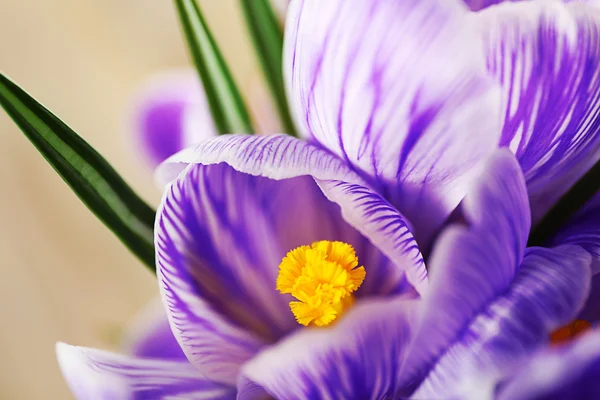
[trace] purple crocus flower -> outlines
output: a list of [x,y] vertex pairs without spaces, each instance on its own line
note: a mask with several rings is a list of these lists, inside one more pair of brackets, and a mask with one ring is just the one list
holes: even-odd
[[[156,173],[167,184],[156,222],[157,275],[173,338],[160,329],[149,329],[143,343],[162,343],[166,351],[176,340],[186,357],[136,351],[132,357],[58,344],[58,358],[68,382],[78,398],[276,398],[280,399],[485,398],[532,398],[595,394],[600,388],[600,335],[594,331],[563,347],[549,347],[551,332],[582,316],[597,322],[595,299],[600,233],[596,198],[544,247],[525,248],[531,227],[598,158],[600,111],[600,12],[587,2],[532,1],[500,4],[472,14],[460,0],[419,0],[331,1],[300,0],[290,3],[287,20],[285,69],[291,106],[306,141],[280,135],[266,137],[229,135],[207,140],[168,159]],[[446,223],[454,209],[459,223]],[[421,250],[433,248],[425,260]]]
[[[149,166],[153,169],[169,157],[183,149],[195,145],[204,140],[215,137],[217,133],[207,100],[196,72],[191,69],[180,69],[160,73],[148,79],[133,98],[127,130],[131,133],[133,146],[141,155]],[[280,131],[278,120],[273,115],[274,111],[264,87],[254,84],[251,89],[252,100],[251,111],[259,130],[258,134],[267,134]]]
[[130,122],[128,128],[133,134],[135,149],[141,149],[146,162],[153,168],[172,155],[185,148],[196,144],[206,139],[216,136],[216,130],[214,126],[208,105],[197,74],[191,70],[173,70],[153,77],[140,89],[133,102]]

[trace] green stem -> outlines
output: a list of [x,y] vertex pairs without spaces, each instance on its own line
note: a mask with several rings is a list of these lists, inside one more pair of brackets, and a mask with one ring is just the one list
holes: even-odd
[[200,9],[194,0],[175,0],[176,7],[180,18],[184,33],[191,55],[204,87],[215,125],[221,134],[230,133],[254,133],[255,131],[252,125],[249,113],[238,89],[214,39],[203,17]]
[[240,4],[244,13],[245,19],[255,47],[256,53],[264,74],[265,79],[270,90],[284,128],[286,133],[297,137],[295,126],[289,109],[284,86],[284,81],[282,67],[282,58],[284,38],[282,29],[276,16],[273,10],[269,0],[240,0]]

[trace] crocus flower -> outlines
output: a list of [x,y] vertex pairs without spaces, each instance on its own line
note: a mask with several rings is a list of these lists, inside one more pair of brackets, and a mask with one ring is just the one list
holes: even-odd
[[[125,356],[59,344],[59,362],[74,393],[80,398],[276,398],[280,399],[451,398],[528,398],[567,393],[590,394],[597,390],[600,337],[593,331],[559,348],[548,345],[551,333],[588,312],[593,315],[594,281],[598,254],[597,202],[593,201],[544,247],[525,248],[532,224],[598,159],[600,29],[598,9],[583,2],[521,2],[501,4],[472,14],[459,0],[298,1],[291,2],[287,21],[285,70],[291,106],[305,141],[279,135],[265,137],[225,135],[180,152],[159,166],[158,177],[168,183],[158,213],[155,230],[158,282],[171,329],[186,358]],[[442,225],[459,205],[460,222]],[[432,253],[424,260],[422,251],[432,245]],[[540,365],[553,367],[537,375]]]
[[[216,136],[217,132],[211,116],[207,100],[196,72],[191,69],[178,69],[157,74],[149,78],[133,97],[129,119],[126,129],[136,153],[140,153],[147,165],[153,169],[169,157],[185,148],[195,145],[202,141]],[[258,134],[267,134],[280,131],[279,122],[274,116],[274,111],[265,89],[257,84],[251,86],[251,111],[259,130]]]
[[203,140],[216,136],[216,130],[214,126],[208,105],[197,74],[191,70],[174,70],[159,74],[150,78],[134,97],[130,121],[127,128],[133,135],[133,147],[139,149],[146,162],[153,168],[172,155],[185,148],[197,144]]

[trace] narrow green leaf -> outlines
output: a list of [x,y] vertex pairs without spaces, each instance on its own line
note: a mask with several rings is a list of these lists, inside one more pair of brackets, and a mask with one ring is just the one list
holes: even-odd
[[100,154],[58,118],[4,75],[0,73],[0,104],[38,150],[88,208],[142,261],[154,272],[154,260],[153,229],[155,212],[140,198],[134,192]]
[[285,130],[290,135],[297,136],[292,118],[290,112],[284,87],[284,83],[282,67],[283,40],[283,31],[269,0],[240,0],[247,24],[250,33],[255,47],[256,53],[262,68]]
[[248,112],[241,95],[202,15],[201,11],[194,0],[175,0],[176,6],[182,25],[184,34],[194,62],[203,84],[214,121],[219,133],[253,133],[254,131]]

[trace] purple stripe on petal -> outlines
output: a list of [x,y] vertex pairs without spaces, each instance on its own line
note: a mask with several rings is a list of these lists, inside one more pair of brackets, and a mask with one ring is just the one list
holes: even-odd
[[195,72],[191,70],[166,72],[154,77],[148,82],[136,96],[131,129],[135,139],[136,149],[141,151],[149,163],[153,167],[184,148],[216,135],[214,124],[205,98],[203,89]]
[[473,11],[479,11],[491,6],[505,2],[511,2],[524,1],[522,0],[463,0],[466,5]]
[[[360,253],[359,248],[369,248],[365,245],[356,244],[360,262],[372,270],[367,275],[367,286],[375,287],[369,283],[386,278],[385,287],[397,288],[391,292],[398,292],[398,287],[403,285],[401,278],[404,273],[417,290],[422,291],[427,283],[423,260],[412,234],[407,230],[408,225],[404,217],[374,191],[354,172],[342,161],[327,151],[306,142],[282,135],[274,135],[267,137],[227,135],[202,143],[194,149],[188,149],[167,160],[157,171],[157,177],[160,182],[165,182],[174,178],[190,163],[213,164],[223,162],[244,173],[261,176],[276,180],[282,180],[302,176],[312,176],[319,184],[325,196],[340,206],[344,220],[360,232],[377,248],[381,250],[399,271],[392,271],[390,264],[375,261],[367,262],[366,255]],[[376,273],[373,269],[377,264],[381,270]],[[369,253],[380,259],[375,250]]]
[[563,4],[559,2],[519,2],[493,7],[472,17],[484,30],[488,57],[488,69],[503,87],[503,127],[500,145],[509,147],[517,155],[528,184],[534,222],[539,220],[570,186],[586,172],[600,157],[600,39],[600,9],[584,3]]
[[[302,222],[306,214],[298,215],[298,219],[294,218],[294,211],[304,211],[293,207],[294,196],[301,196],[305,183],[285,181],[282,185],[275,181],[240,173],[225,164],[211,166],[193,165],[168,189],[157,222],[159,233],[157,243],[166,246],[158,248],[158,256],[182,267],[189,274],[196,293],[211,304],[219,312],[228,316],[240,326],[250,330],[269,341],[274,340],[297,326],[290,312],[286,299],[275,290],[279,263],[289,249],[305,243],[294,243],[288,248],[285,233],[276,228],[287,219],[290,235],[296,233],[292,227],[301,231],[302,226],[295,226],[294,222]],[[284,215],[285,206],[289,206],[289,216]],[[312,204],[306,204],[309,211]]]
[[341,160],[322,148],[313,144],[284,135],[272,135],[266,136],[227,134],[204,142],[193,148],[187,148],[166,160],[156,171],[156,179],[160,186],[175,179],[189,164],[198,163],[205,165],[216,164],[224,162],[243,172],[278,180],[307,175],[324,180],[333,179],[366,185],[368,184]]
[[[201,373],[213,380],[230,384],[235,384],[240,366],[254,355],[264,344],[257,338],[243,329],[234,325],[212,308],[210,304],[198,296],[193,280],[183,263],[164,256],[157,256],[157,265],[159,284],[163,298],[167,307],[167,313],[172,330],[176,338],[187,357]],[[172,243],[160,243],[162,239],[156,239],[157,253],[167,254],[177,252]]]
[[415,398],[491,398],[498,382],[513,371],[516,366],[540,347],[547,344],[551,332],[574,318],[582,307],[589,292],[591,259],[588,253],[577,246],[561,246],[553,249],[537,248],[528,248],[523,262],[515,279],[506,293],[500,296],[476,317],[453,345],[445,351],[415,394]]
[[460,1],[412,0],[381,0],[353,2],[342,0],[315,1],[305,0],[292,3],[288,12],[284,63],[288,92],[297,123],[305,136],[317,141],[356,168],[376,185],[377,189],[413,223],[417,236],[426,239],[455,207],[465,194],[474,166],[496,146],[499,135],[499,91],[486,72],[484,53],[472,24],[466,22],[467,9]]
[[[473,11],[479,11],[491,6],[498,4],[508,2],[512,2],[529,1],[531,0],[463,0],[466,5]],[[574,3],[578,2],[591,4],[598,3],[598,0],[562,0],[562,2],[567,3]]]
[[402,216],[384,199],[380,195],[361,185],[332,180],[326,181],[316,180],[329,199],[341,205],[343,218],[367,237],[378,237],[377,245],[384,253],[395,254],[398,250],[403,253],[403,257],[411,261],[403,264],[399,268],[391,263],[381,266],[375,275],[368,269],[371,264],[363,258],[359,258],[360,262],[367,267],[367,275],[361,289],[373,293],[401,293],[407,289],[397,284],[402,281],[405,273],[409,283],[420,293],[427,290],[427,272],[422,256],[406,222]]
[[405,365],[404,382],[415,381],[424,374],[434,360],[459,334],[473,317],[509,287],[522,260],[530,226],[529,208],[524,178],[515,157],[507,150],[500,150],[490,160],[464,200],[462,206],[463,214],[469,226],[452,226],[443,232],[437,241],[429,263],[430,275],[430,286],[424,298],[423,317],[416,333],[416,338]]
[[72,346],[62,343],[58,343],[56,349],[59,363],[64,376],[75,397],[80,400],[97,399],[128,399],[133,400],[152,399],[183,398],[193,400],[208,400],[235,399],[235,389],[206,379],[190,364],[186,361],[181,362],[138,358],[123,356],[100,350]]
[[353,309],[337,324],[332,327],[317,329],[306,329],[263,351],[243,367],[242,377],[238,386],[239,398],[259,398],[259,394],[268,394],[280,400],[295,399],[335,399],[358,400],[392,398],[399,381],[401,361],[411,334],[416,302],[398,298],[393,300],[364,302]]
[[569,345],[550,348],[540,352],[515,372],[514,379],[510,380],[503,386],[498,395],[498,400],[517,400],[536,399],[540,400],[563,399],[600,399],[600,332],[590,332]]
[[[190,164],[167,189],[159,210],[155,230],[159,277],[173,331],[189,360],[207,376],[225,382],[234,380],[239,366],[265,343],[274,342],[299,326],[289,308],[290,297],[281,295],[276,289],[278,265],[289,250],[321,240],[340,240],[353,245],[361,263],[367,271],[367,280],[356,296],[397,294],[412,291],[405,278],[404,267],[395,265],[363,236],[344,221],[338,207],[327,199],[310,176],[276,180],[240,172],[224,163],[210,165]],[[412,237],[404,225],[403,240],[411,241]],[[256,148],[252,154],[256,155],[267,150]],[[303,143],[294,139],[289,143]],[[415,250],[413,256],[421,255]]]
[[[236,197],[223,200],[216,196],[223,196],[218,190],[233,186],[225,180],[227,171],[218,165],[215,170],[215,189],[204,193],[204,189],[210,190],[206,177],[207,171],[197,168],[189,169],[183,177],[168,188],[157,214],[155,237],[159,283],[173,332],[189,360],[204,374],[212,379],[233,384],[237,378],[239,366],[251,357],[265,343],[255,335],[249,332],[243,324],[251,316],[244,314],[244,308],[240,308],[237,301],[244,293],[236,287],[244,276],[236,276],[230,265],[233,258],[235,267],[241,268],[249,256],[235,243],[236,237],[229,220],[223,221],[223,201],[236,201]],[[225,311],[244,319],[240,321],[230,321],[225,314]],[[246,276],[249,286],[256,281],[252,276]],[[279,307],[283,310],[283,303],[279,301]],[[246,210],[251,209],[249,200]],[[257,319],[253,325],[261,324]],[[251,287],[242,287],[248,291]]]
[[185,360],[186,357],[174,336],[171,330],[164,306],[161,301],[153,301],[137,316],[127,330],[122,348],[125,352],[136,357],[173,360]]

